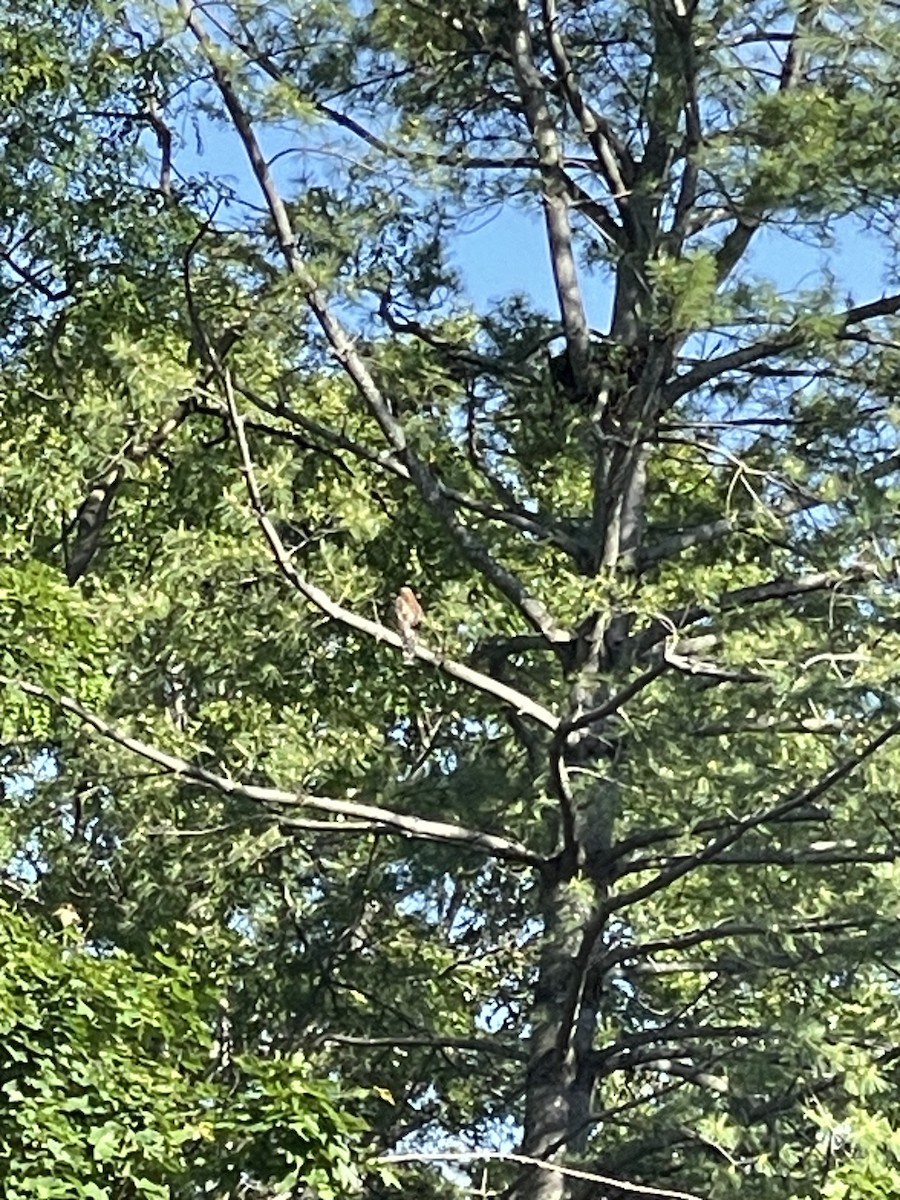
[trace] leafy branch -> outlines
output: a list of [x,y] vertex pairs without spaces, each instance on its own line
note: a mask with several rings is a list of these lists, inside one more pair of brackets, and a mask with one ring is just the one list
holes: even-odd
[[512,706],[516,712],[530,717],[551,730],[556,728],[559,720],[553,713],[523,693],[464,664],[435,653],[417,642],[414,646],[405,646],[399,634],[380,623],[355,613],[333,600],[326,592],[309,581],[294,566],[289,553],[267,513],[253,465],[242,418],[237,408],[230,373],[226,370],[221,374],[230,420],[239,450],[242,469],[252,509],[280,572],[301,595],[332,619],[404,651],[408,655],[436,666],[450,677],[469,685]]

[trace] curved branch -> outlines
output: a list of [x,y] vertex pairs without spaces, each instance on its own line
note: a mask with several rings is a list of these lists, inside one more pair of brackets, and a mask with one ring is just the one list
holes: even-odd
[[217,774],[186,759],[169,753],[121,731],[71,697],[56,697],[42,687],[14,677],[0,676],[0,684],[16,688],[75,716],[106,739],[164,769],[167,774],[227,796],[241,798],[266,807],[306,808],[331,814],[337,831],[345,819],[375,823],[379,829],[417,840],[468,845],[507,861],[535,866],[542,865],[543,859],[523,845],[505,838],[451,823],[416,817],[374,805],[317,796],[311,793],[243,783]]
[[489,553],[472,531],[459,520],[454,503],[442,492],[432,471],[410,446],[402,423],[397,419],[357,349],[354,340],[331,309],[326,292],[318,285],[300,253],[287,209],[255,133],[252,122],[238,96],[228,71],[218,60],[215,44],[207,34],[193,0],[178,0],[186,23],[209,63],[214,80],[249,161],[271,217],[279,250],[289,272],[297,279],[335,359],[350,378],[393,452],[403,461],[420,495],[476,568],[482,573],[551,644],[567,638],[544,605],[529,593],[520,579]]
[[871,577],[874,572],[863,566],[854,566],[841,573],[829,572],[818,572],[796,577],[778,577],[768,581],[723,593],[715,601],[705,604],[689,605],[679,609],[672,609],[633,636],[632,644],[637,658],[641,659],[648,655],[657,645],[675,632],[682,632],[699,622],[716,614],[774,600],[785,600],[821,591],[833,591],[850,582],[858,582]]
[[332,600],[330,596],[299,573],[266,511],[250,454],[242,419],[237,409],[229,372],[225,370],[222,375],[230,419],[239,450],[242,469],[252,509],[278,568],[287,581],[312,604],[334,620],[402,650],[413,657],[436,666],[445,674],[509,704],[519,713],[530,717],[551,730],[555,730],[560,722],[558,717],[523,693],[470,667],[431,651],[417,641],[414,646],[405,646],[399,634],[376,621],[360,616]]
[[[746,937],[770,937],[776,930],[771,921],[763,922],[744,922],[725,920],[716,925],[615,948],[605,955],[599,964],[600,970],[607,971],[619,964],[650,958],[657,954],[688,949],[698,946],[720,941],[726,941]],[[838,920],[810,919],[796,922],[787,922],[777,927],[777,931],[785,935],[797,936],[839,932],[866,928],[865,920],[844,919]],[[666,1031],[664,1026],[653,1034]]]

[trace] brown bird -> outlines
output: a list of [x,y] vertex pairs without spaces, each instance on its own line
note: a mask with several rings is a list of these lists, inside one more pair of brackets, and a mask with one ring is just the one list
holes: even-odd
[[406,661],[412,661],[415,655],[416,641],[416,631],[424,620],[424,613],[418,599],[412,589],[408,586],[404,586],[400,590],[395,600],[394,608],[396,620],[403,648],[403,656]]
[[51,915],[56,918],[63,930],[74,928],[75,929],[80,929],[83,923],[78,911],[70,903],[62,903]]

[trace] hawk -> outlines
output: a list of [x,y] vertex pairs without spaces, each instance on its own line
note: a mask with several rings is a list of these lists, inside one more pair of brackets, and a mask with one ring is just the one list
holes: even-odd
[[418,599],[412,589],[408,586],[403,586],[395,599],[394,608],[397,626],[400,634],[404,659],[411,662],[414,658],[416,645],[416,631],[424,620],[424,613]]

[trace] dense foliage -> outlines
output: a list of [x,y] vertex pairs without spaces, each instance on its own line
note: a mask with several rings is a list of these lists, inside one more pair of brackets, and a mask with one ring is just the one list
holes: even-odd
[[[0,914],[0,1151],[10,1196],[388,1195],[429,1198],[491,1191],[518,1200],[657,1194],[758,1198],[882,1196],[900,1188],[898,1081],[898,601],[897,574],[899,298],[888,285],[897,263],[900,21],[893,3],[533,0],[209,2],[0,4],[0,348],[0,589],[5,907]],[[548,270],[552,305],[514,290],[475,305],[462,227],[486,212],[504,229],[542,229],[509,253]],[[407,585],[421,598],[424,624],[397,630],[393,598]]]
[[[222,1062],[227,1026],[213,990],[187,965],[156,951],[141,969],[120,952],[98,957],[85,952],[73,907],[57,910],[63,928],[56,935],[2,906],[0,940],[5,971],[0,986],[0,1092],[0,1151],[5,1196],[11,1198],[83,1197],[88,1200],[137,1195],[149,1197],[250,1194],[262,1184],[281,1191],[309,1182],[326,1196],[343,1195],[359,1181],[352,1155],[360,1124],[347,1117],[334,1089],[310,1083],[299,1062],[248,1057]],[[210,1065],[216,1058],[226,1069],[211,1073]]]

